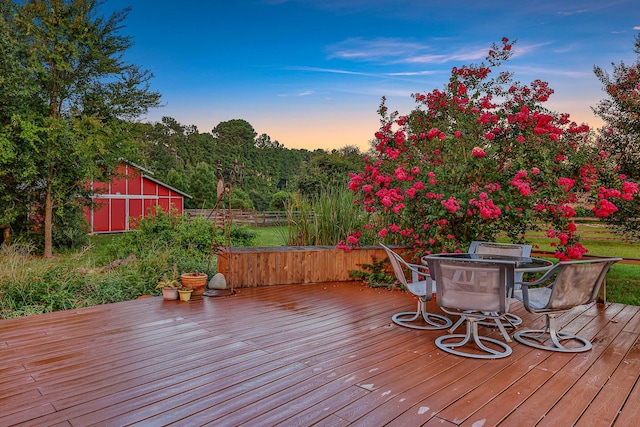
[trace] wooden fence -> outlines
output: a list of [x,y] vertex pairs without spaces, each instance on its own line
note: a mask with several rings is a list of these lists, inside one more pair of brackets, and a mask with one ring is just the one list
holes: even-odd
[[188,215],[190,219],[197,217],[203,217],[217,224],[221,223],[230,216],[233,224],[240,225],[249,225],[258,227],[269,226],[286,225],[288,220],[286,211],[248,211],[237,209],[211,210],[213,209],[185,209],[184,213]]

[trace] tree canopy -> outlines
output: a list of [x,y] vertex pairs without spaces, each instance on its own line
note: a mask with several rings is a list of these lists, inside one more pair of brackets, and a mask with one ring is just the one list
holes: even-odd
[[137,132],[143,151],[142,165],[155,172],[158,178],[194,197],[185,205],[190,208],[212,208],[216,202],[216,185],[219,178],[229,179],[233,168],[240,168],[243,182],[234,184],[236,189],[246,193],[248,200],[237,200],[237,204],[259,210],[267,210],[274,205],[272,199],[277,193],[298,191],[307,196],[315,195],[323,188],[339,185],[344,186],[348,181],[348,173],[357,170],[362,164],[363,155],[357,147],[349,146],[330,152],[322,150],[288,149],[265,133],[257,135],[251,124],[242,119],[235,119],[219,123],[211,133],[200,133],[195,127],[182,125],[172,118],[164,117],[160,123],[139,125]]
[[[598,134],[598,142],[600,147],[610,152],[617,164],[620,176],[628,177],[637,181],[640,180],[640,35],[635,36],[634,51],[637,56],[636,62],[628,65],[623,62],[611,64],[613,69],[611,74],[599,66],[594,66],[594,72],[602,84],[606,97],[593,108],[594,113],[602,119],[604,123]],[[626,237],[640,239],[640,203],[636,200],[624,200],[617,205],[621,214],[605,218],[607,222]]]
[[99,14],[99,2],[92,0],[32,0],[19,2],[2,2],[3,35],[1,47],[5,52],[2,68],[11,72],[4,77],[3,104],[8,106],[1,112],[3,152],[15,154],[0,157],[7,179],[3,192],[15,202],[7,205],[0,215],[7,222],[28,216],[36,229],[43,227],[45,256],[52,257],[52,231],[55,215],[60,218],[67,210],[78,209],[81,196],[89,190],[83,183],[90,179],[107,180],[114,171],[117,161],[135,151],[128,134],[129,121],[159,105],[160,94],[150,90],[151,73],[123,61],[123,54],[132,44],[131,38],[120,34],[121,24],[130,9],[115,12],[107,18]]

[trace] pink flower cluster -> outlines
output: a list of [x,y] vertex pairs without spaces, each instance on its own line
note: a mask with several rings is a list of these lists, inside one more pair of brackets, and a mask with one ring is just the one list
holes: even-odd
[[606,199],[601,199],[596,203],[596,207],[594,207],[593,211],[596,217],[606,217],[618,211],[618,207]]
[[473,157],[482,158],[486,156],[486,152],[481,148],[476,146],[472,150],[472,155]]
[[[606,217],[618,211],[618,207],[611,201],[608,199],[622,199],[630,202],[639,192],[639,188],[637,183],[629,181],[624,181],[621,186],[621,191],[613,188],[599,187],[597,190],[599,199],[596,203],[593,209],[594,214],[598,217]],[[621,177],[624,179],[627,177]]]
[[493,200],[489,198],[488,194],[485,192],[481,192],[478,197],[478,199],[471,199],[469,202],[470,205],[477,207],[481,216],[486,219],[494,219],[499,217],[501,213],[501,209],[494,204]]
[[529,196],[531,193],[531,188],[529,184],[530,180],[526,178],[527,176],[527,170],[519,170],[516,174],[511,182],[511,185],[518,189],[519,193],[523,196]]
[[567,193],[571,190],[575,183],[575,180],[569,178],[563,177],[558,179],[558,185],[562,188],[565,193]]
[[454,213],[458,211],[461,207],[459,202],[458,201],[455,197],[451,196],[448,200],[444,201],[441,201],[442,206],[444,206],[450,213]]

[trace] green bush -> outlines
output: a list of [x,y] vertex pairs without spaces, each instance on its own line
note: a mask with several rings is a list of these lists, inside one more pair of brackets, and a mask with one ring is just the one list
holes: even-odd
[[[397,287],[397,280],[395,276],[387,275],[386,270],[388,260],[385,256],[384,260],[379,260],[374,256],[371,264],[359,264],[360,270],[350,270],[349,272],[350,276],[361,279],[367,286],[375,288],[384,288],[393,289]],[[399,288],[404,290],[404,286],[400,285]]]
[[53,243],[55,247],[63,249],[76,249],[86,245],[89,243],[88,233],[89,229],[88,225],[84,217],[82,207],[76,206],[74,207],[69,207],[60,215],[56,215],[55,222],[52,232]]
[[269,186],[264,188],[256,189],[249,189],[248,193],[252,201],[255,210],[260,211],[265,211],[270,209],[269,206],[272,196],[272,192]]
[[[253,246],[255,241],[257,237],[257,233],[248,226],[231,226],[230,237],[232,247],[233,246],[244,247]],[[221,233],[217,240],[220,241],[222,237]]]
[[87,306],[92,304],[83,270],[62,263],[31,256],[36,247],[17,243],[10,246],[0,246],[0,264],[4,266],[0,279],[0,318],[10,318]]
[[185,217],[157,210],[154,215],[140,219],[138,228],[124,235],[113,244],[112,251],[114,258],[125,258],[132,254],[139,260],[158,259],[162,261],[162,265],[156,266],[154,283],[165,273],[169,272],[175,263],[181,273],[189,271],[206,271],[213,236],[215,236],[214,244],[222,244],[222,238],[221,233],[214,233],[214,224],[201,217],[190,221]]
[[291,194],[285,191],[280,191],[272,195],[271,201],[269,205],[269,209],[279,211],[286,210],[287,205],[291,200]]
[[227,232],[232,246],[251,246],[257,235],[247,227],[232,226],[230,230],[216,229],[214,224],[203,217],[197,217],[191,220],[184,216],[168,214],[160,210],[154,215],[141,219],[138,228],[124,235],[114,243],[112,252],[115,258],[123,259],[133,253],[139,260],[158,259],[161,265],[155,267],[156,275],[153,282],[157,281],[164,273],[169,273],[175,263],[180,273],[192,271],[207,272],[208,269],[213,271],[215,266],[209,260],[216,247],[225,246]]
[[249,195],[244,191],[240,189],[234,188],[232,191],[232,193],[230,201],[230,205],[232,209],[253,210],[254,206],[252,201]]

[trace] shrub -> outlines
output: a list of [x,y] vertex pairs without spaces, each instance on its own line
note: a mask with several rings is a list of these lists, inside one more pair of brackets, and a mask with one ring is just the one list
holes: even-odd
[[54,247],[66,249],[76,249],[88,244],[89,240],[88,236],[89,228],[87,223],[83,215],[82,207],[78,206],[70,206],[65,209],[64,214],[60,215],[56,215],[55,224],[52,230],[52,236]]
[[357,202],[369,216],[369,224],[341,242],[340,247],[347,248],[358,245],[364,230],[375,230],[379,239],[392,243],[409,245],[422,253],[465,251],[472,240],[494,240],[503,232],[512,242],[523,242],[527,231],[536,230],[539,224],[545,224],[547,238],[559,259],[580,258],[587,250],[580,244],[575,218],[575,203],[590,205],[595,216],[606,217],[618,211],[616,204],[637,203],[638,184],[616,174],[616,165],[607,155],[590,144],[589,127],[571,122],[566,114],[553,113],[542,106],[553,92],[544,81],[535,80],[528,86],[514,81],[508,72],[495,73],[496,69],[511,56],[512,44],[504,37],[501,47],[493,45],[486,59],[488,64],[454,67],[448,85],[442,90],[436,89],[427,94],[413,94],[417,107],[407,115],[389,111],[383,98],[380,108],[381,127],[376,134],[374,153],[368,158],[363,172],[351,175],[349,187],[356,195]]
[[[125,258],[132,253],[138,260],[159,259],[163,262],[155,272],[157,276],[153,279],[154,283],[166,272],[170,272],[173,264],[177,264],[179,272],[192,271],[206,271],[207,263],[214,234],[214,224],[200,217],[190,221],[185,217],[171,213],[166,213],[159,209],[154,214],[139,220],[138,228],[127,233],[113,245],[112,250],[115,258]],[[213,244],[221,244],[222,240],[221,235],[215,234],[215,240]]]
[[231,197],[230,202],[230,207],[233,209],[249,210],[253,210],[254,206],[249,194],[242,190],[237,188],[233,188]]
[[280,211],[282,210],[286,210],[287,205],[291,200],[291,194],[285,191],[279,191],[272,196],[269,206],[269,210],[276,210]]
[[[359,264],[360,270],[350,270],[349,272],[350,276],[362,279],[365,284],[370,287],[377,288],[383,287],[384,288],[393,289],[397,287],[397,280],[395,276],[388,275],[386,272],[386,268],[388,264],[386,258],[380,261],[373,255],[371,264]],[[405,288],[401,284],[398,288]]]

